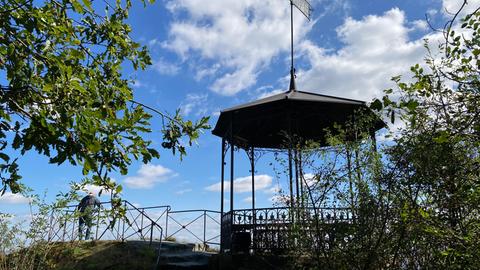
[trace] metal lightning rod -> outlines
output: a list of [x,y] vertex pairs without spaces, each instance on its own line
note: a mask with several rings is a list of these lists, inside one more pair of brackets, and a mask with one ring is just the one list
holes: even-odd
[[290,82],[289,91],[296,91],[295,77],[294,58],[294,50],[293,45],[294,47],[293,38],[293,6],[294,6],[302,12],[309,21],[310,19],[312,10],[313,10],[310,4],[307,0],[290,0],[291,22],[290,33],[291,31],[291,57]]

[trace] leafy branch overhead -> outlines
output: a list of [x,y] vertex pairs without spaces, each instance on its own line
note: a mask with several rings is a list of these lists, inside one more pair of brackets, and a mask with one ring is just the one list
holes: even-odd
[[151,141],[144,139],[144,135],[151,132],[150,122],[153,112],[166,121],[162,130],[164,142],[162,146],[184,155],[186,150],[180,139],[187,136],[190,146],[202,130],[208,128],[208,118],[203,118],[196,123],[184,121],[178,113],[172,117],[135,101],[132,89],[122,73],[122,65],[130,63],[135,70],[142,70],[152,63],[147,48],[130,39],[131,28],[126,22],[132,1],[117,1],[113,4],[106,1],[49,0],[40,2],[29,0],[0,0],[0,75],[5,76],[1,81],[7,83],[0,88],[0,148],[2,192],[9,188],[14,192],[21,191],[19,168],[14,154],[23,154],[32,150],[48,157],[52,164],[61,164],[66,161],[74,165],[82,165],[84,175],[93,174],[95,184],[109,183],[108,173],[116,169],[125,175],[132,159],[140,159],[146,163],[160,155],[151,145]]

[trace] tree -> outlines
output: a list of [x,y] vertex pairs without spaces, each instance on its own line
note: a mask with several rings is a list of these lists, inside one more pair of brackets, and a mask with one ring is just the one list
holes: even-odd
[[149,121],[152,116],[148,111],[159,114],[164,122],[162,146],[184,156],[186,147],[179,142],[182,137],[187,137],[190,146],[202,130],[208,128],[208,118],[203,118],[195,123],[183,120],[178,111],[175,116],[171,116],[135,101],[132,88],[122,73],[122,65],[129,63],[136,69],[144,70],[151,62],[147,49],[130,38],[131,27],[126,23],[132,1],[116,1],[114,5],[106,1],[49,0],[38,2],[31,0],[0,0],[0,67],[1,81],[7,81],[0,88],[0,175],[2,182],[2,195],[8,189],[15,193],[22,190],[17,157],[10,153],[21,154],[31,151],[47,156],[51,164],[61,164],[66,161],[83,167],[83,174],[92,182],[112,190],[117,194],[122,189],[108,177],[114,169],[125,175],[132,159],[140,159],[146,163],[159,156],[158,151],[151,147],[151,141],[144,139],[143,135],[151,131]]
[[385,97],[372,101],[371,108],[390,118],[392,123],[401,120],[405,126],[390,136],[392,140],[378,149],[377,153],[368,148],[368,134],[355,143],[349,142],[343,134],[351,134],[357,124],[344,126],[330,138],[330,149],[309,149],[302,154],[302,171],[314,173],[314,177],[307,194],[313,206],[320,208],[325,201],[329,207],[332,199],[335,204],[351,208],[356,217],[349,226],[334,225],[329,228],[327,222],[313,230],[307,229],[306,238],[316,244],[315,249],[300,250],[304,254],[310,252],[317,268],[377,269],[479,269],[478,262],[480,255],[480,38],[480,7],[462,19],[458,17],[468,2],[463,0],[463,5],[440,32],[445,36],[436,53],[426,41],[427,54],[425,63],[411,67],[412,77],[409,81],[395,76],[396,89],[387,89]]
[[[458,24],[458,16],[468,2],[463,0],[463,5],[441,31],[444,35],[444,43],[440,45],[438,54],[432,53],[427,42],[428,53],[424,67],[418,65],[412,66],[413,82],[402,82],[400,77],[393,78],[398,87],[396,92],[397,100],[386,95],[382,101],[375,101],[375,108],[378,104],[391,114],[400,115],[407,126],[400,131],[400,136],[394,140],[395,144],[386,151],[394,172],[394,184],[391,191],[395,194],[393,204],[395,208],[397,220],[392,221],[393,226],[397,232],[392,239],[393,255],[392,264],[409,268],[476,269],[476,260],[480,255],[480,213],[478,207],[480,203],[480,90],[480,27],[480,13],[478,8],[464,18]],[[387,94],[391,94],[393,90],[387,90]]]

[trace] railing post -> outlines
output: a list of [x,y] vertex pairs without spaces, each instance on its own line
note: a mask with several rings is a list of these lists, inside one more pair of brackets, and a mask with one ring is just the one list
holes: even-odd
[[141,238],[145,238],[144,234],[143,233],[143,224],[144,214],[144,210],[142,207],[141,214],[141,219],[140,232]]
[[51,237],[53,224],[53,212],[54,214],[53,209],[50,216],[49,229],[47,241],[49,242],[51,241]]
[[75,216],[74,214],[72,229],[72,236],[70,240],[72,240],[72,241],[76,238],[74,237],[75,235],[75,227],[76,221],[75,223],[76,219],[75,221]]
[[64,243],[65,239],[66,229],[67,223],[65,218],[63,221],[63,229],[62,240]]
[[[98,234],[100,219],[100,208],[98,208],[97,211],[97,220],[96,227],[95,240],[98,240]],[[88,227],[88,224],[87,225]]]
[[[125,226],[126,218],[124,217],[122,220],[123,221],[122,224],[122,242],[124,242]],[[125,217],[127,215],[127,212],[126,201],[124,201],[125,213]]]
[[164,239],[166,240],[168,236],[168,224],[169,216],[170,208],[171,207],[167,206],[166,218],[165,233]]
[[152,245],[153,235],[154,222],[152,220],[151,224],[150,237],[149,246],[150,246]]
[[204,210],[204,226],[203,237],[203,241],[204,251],[206,251],[206,210]]

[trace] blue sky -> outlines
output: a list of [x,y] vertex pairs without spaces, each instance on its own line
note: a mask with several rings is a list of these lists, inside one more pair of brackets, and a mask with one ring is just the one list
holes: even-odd
[[[146,8],[135,2],[129,22],[133,29],[132,38],[149,47],[154,64],[146,70],[134,72],[126,65],[124,74],[134,81],[135,98],[142,103],[172,113],[179,108],[188,119],[197,119],[202,116],[211,116],[211,126],[215,125],[220,110],[286,90],[288,86],[289,62],[289,4],[287,0],[180,0],[176,1],[159,0]],[[297,88],[301,90],[368,101],[382,94],[382,90],[392,86],[390,78],[396,75],[407,75],[410,65],[422,62],[425,52],[423,39],[427,38],[435,45],[442,37],[432,32],[425,20],[426,14],[434,27],[442,27],[450,11],[455,11],[460,0],[399,0],[395,1],[365,0],[312,0],[314,11],[310,22],[295,10],[295,61],[297,69]],[[149,136],[161,153],[161,158],[146,165],[137,162],[131,165],[128,176],[111,175],[124,186],[123,198],[142,206],[171,205],[175,209],[219,209],[220,195],[217,184],[220,179],[220,156],[221,140],[208,131],[199,138],[198,144],[188,149],[188,154],[183,161],[169,152],[160,149],[161,137],[161,119],[154,117],[152,124],[154,132]],[[81,169],[65,165],[49,165],[47,159],[32,153],[20,157],[24,183],[40,194],[47,192],[47,200],[53,200],[58,191],[67,191],[69,181],[78,181],[82,178]],[[269,206],[279,186],[285,186],[286,180],[273,178],[272,157],[266,154],[258,163],[256,201],[258,206]],[[235,174],[238,181],[235,208],[250,207],[250,183],[246,177],[250,175],[244,152],[236,153],[238,163]],[[7,193],[0,201],[0,212],[26,213],[28,209],[26,202],[21,196]],[[470,10],[480,1],[470,1]]]

